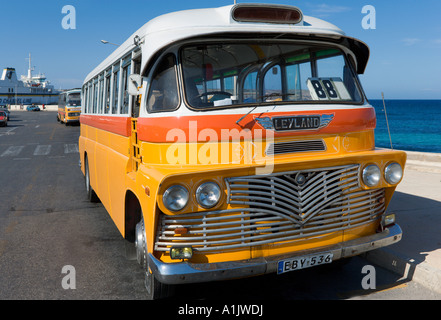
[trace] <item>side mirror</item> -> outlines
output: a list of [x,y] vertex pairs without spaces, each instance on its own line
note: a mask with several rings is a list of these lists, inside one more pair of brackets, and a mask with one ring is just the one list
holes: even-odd
[[129,95],[131,95],[135,96],[140,94],[139,89],[141,86],[142,88],[142,76],[138,74],[131,74],[129,77],[128,86],[128,90]]

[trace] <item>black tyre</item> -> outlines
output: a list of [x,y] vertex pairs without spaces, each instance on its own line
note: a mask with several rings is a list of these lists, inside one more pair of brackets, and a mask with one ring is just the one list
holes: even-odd
[[87,195],[89,201],[94,203],[99,202],[99,198],[98,197],[93,189],[90,184],[90,174],[87,156],[85,156],[85,183]]

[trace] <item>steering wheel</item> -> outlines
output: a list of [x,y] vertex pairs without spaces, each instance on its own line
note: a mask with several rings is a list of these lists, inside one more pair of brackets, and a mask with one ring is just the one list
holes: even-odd
[[[230,98],[232,95],[231,93],[223,91],[207,91],[209,92],[205,92],[195,97],[201,99],[210,95],[217,96],[215,97],[219,96],[221,97],[215,100],[221,100],[226,98]],[[214,98],[213,96],[212,100]]]

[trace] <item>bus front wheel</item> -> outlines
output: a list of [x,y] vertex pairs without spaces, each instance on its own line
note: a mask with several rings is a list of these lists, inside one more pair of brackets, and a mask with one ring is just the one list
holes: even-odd
[[159,299],[168,297],[172,295],[173,286],[167,285],[159,282],[151,271],[149,266],[147,254],[148,253],[145,232],[145,228],[143,216],[140,222],[136,226],[136,236],[135,243],[137,259],[142,268],[145,273],[145,285],[147,293],[147,299],[152,300]]

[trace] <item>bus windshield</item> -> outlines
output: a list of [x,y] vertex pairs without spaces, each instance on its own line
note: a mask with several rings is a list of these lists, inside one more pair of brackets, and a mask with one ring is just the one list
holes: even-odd
[[80,93],[71,93],[73,94],[69,94],[67,100],[67,106],[81,106],[81,97]]
[[200,44],[185,46],[181,52],[186,100],[189,106],[196,109],[209,109],[221,107],[233,107],[252,104],[270,104],[307,102],[362,103],[362,97],[355,74],[345,58],[343,52],[333,47],[317,47],[302,44],[249,42],[245,43]]

